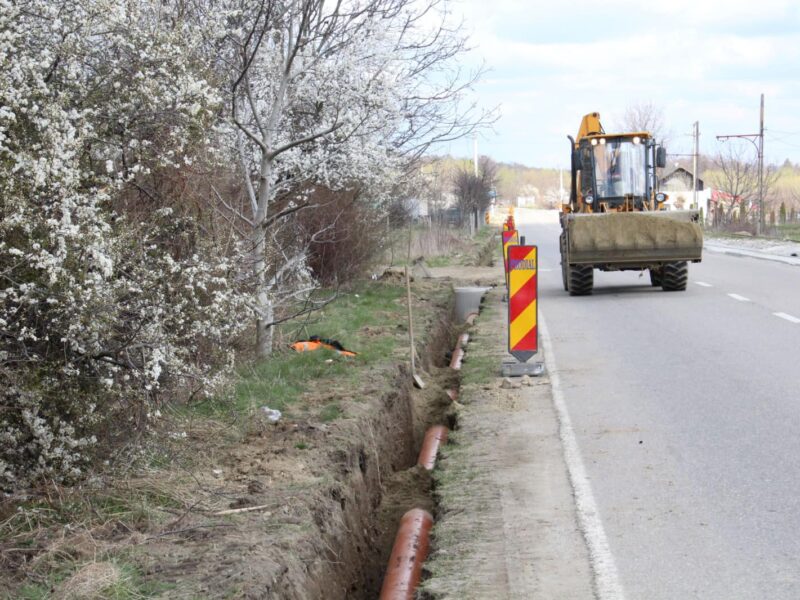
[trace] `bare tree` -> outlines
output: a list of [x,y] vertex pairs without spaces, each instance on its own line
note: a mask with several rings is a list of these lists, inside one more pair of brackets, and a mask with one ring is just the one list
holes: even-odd
[[[758,209],[759,185],[758,160],[752,155],[752,149],[743,145],[734,143],[727,143],[724,150],[719,150],[714,163],[718,169],[710,174],[709,183],[721,191],[729,199],[723,209],[723,218],[726,223],[733,221],[734,213],[738,211],[738,222],[744,222],[750,219]],[[762,183],[762,192],[765,198],[769,197],[778,177],[777,169],[772,165],[765,167]]]
[[622,125],[625,131],[638,131],[649,132],[659,143],[664,144],[668,141],[668,137],[663,110],[652,102],[648,101],[634,104],[628,106],[625,111]]
[[472,164],[462,166],[456,173],[454,177],[454,190],[463,221],[464,215],[474,216],[487,208],[490,202],[490,192],[496,186],[498,178],[498,164],[489,157],[483,156],[479,158],[478,169],[478,174],[476,175]]

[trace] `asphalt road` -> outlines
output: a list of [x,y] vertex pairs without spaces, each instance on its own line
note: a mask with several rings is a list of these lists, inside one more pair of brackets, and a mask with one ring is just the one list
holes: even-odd
[[558,223],[531,223],[542,218],[517,211],[517,224],[527,242],[540,245],[539,307],[549,331],[566,407],[624,596],[631,599],[713,599],[800,598],[800,267],[755,259],[706,252],[702,263],[691,265],[688,291],[667,293],[650,286],[647,274],[595,272],[595,292],[589,297],[570,297],[562,288],[558,249]]

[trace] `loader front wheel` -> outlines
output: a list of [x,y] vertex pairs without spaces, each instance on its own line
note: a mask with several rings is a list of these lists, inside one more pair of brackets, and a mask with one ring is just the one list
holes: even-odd
[[661,287],[662,285],[663,273],[663,269],[653,269],[649,269],[650,282],[653,287]]
[[590,265],[572,265],[567,267],[568,272],[569,294],[572,296],[579,296],[591,294],[593,286],[593,267]]
[[664,291],[685,291],[688,281],[688,265],[686,261],[665,264],[663,268],[661,285]]

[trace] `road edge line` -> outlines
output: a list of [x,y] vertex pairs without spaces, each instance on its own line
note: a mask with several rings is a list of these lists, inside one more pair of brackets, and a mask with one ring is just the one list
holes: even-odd
[[623,600],[625,596],[619,577],[615,561],[611,551],[586,471],[564,398],[549,332],[542,314],[540,312],[539,319],[541,341],[551,385],[551,391],[559,422],[559,433],[575,502],[578,525],[585,540],[594,577],[594,584],[596,595],[599,600]]

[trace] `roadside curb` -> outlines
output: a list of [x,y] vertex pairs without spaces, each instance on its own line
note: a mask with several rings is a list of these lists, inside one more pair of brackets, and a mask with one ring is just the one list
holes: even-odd
[[740,248],[727,246],[710,244],[705,243],[704,250],[734,256],[753,258],[777,262],[794,266],[800,266],[800,257],[789,257],[783,256]]

